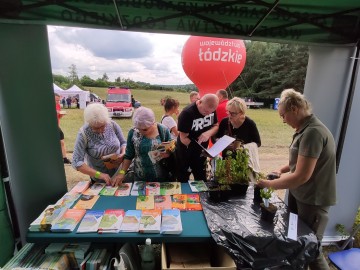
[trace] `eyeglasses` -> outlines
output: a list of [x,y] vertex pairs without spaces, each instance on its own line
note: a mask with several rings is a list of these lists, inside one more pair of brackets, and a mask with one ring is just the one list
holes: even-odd
[[234,117],[235,116],[241,113],[242,112],[235,112],[227,111],[227,114]]

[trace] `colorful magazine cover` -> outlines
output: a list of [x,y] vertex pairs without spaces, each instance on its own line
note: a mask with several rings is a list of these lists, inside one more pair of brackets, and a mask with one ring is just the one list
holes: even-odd
[[160,185],[160,195],[166,195],[181,194],[181,183],[179,182],[161,182]]
[[171,195],[155,195],[154,198],[154,208],[157,209],[172,209],[172,204]]
[[90,181],[80,181],[68,192],[72,194],[75,193],[82,193],[88,189],[90,185]]
[[144,181],[134,181],[131,192],[132,197],[133,196],[146,195],[146,182]]
[[160,195],[160,183],[158,182],[146,182],[146,195]]
[[96,182],[88,188],[84,193],[83,191],[83,194],[88,195],[99,195],[99,194],[103,188],[104,188],[106,184],[104,183],[100,183]]
[[193,180],[189,180],[188,182],[192,192],[201,192],[208,191],[208,188],[203,180],[196,180],[198,181]]
[[74,206],[73,208],[76,209],[91,209],[99,198],[99,195],[88,195],[82,194],[80,198]]
[[186,206],[187,196],[186,194],[175,194],[171,197],[172,199],[172,207],[173,209],[186,210]]
[[115,193],[114,196],[129,196],[130,194],[131,189],[132,185],[132,183],[121,183],[118,187],[118,188]]
[[136,200],[136,210],[153,209],[154,209],[154,196],[152,195],[147,196],[145,195],[139,195]]
[[199,194],[186,194],[186,210],[195,211],[200,211],[202,210],[202,206],[200,202],[200,198]]
[[117,190],[118,188],[119,187],[108,186],[104,186],[104,188],[100,191],[99,195],[106,196],[113,196]]

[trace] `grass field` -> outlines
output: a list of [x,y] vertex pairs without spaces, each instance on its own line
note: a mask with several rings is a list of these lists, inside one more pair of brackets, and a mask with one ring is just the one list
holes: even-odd
[[[269,154],[280,155],[287,155],[287,149],[291,139],[293,131],[290,127],[282,123],[276,110],[264,109],[249,109],[246,114],[256,122],[259,130],[262,141],[262,146],[260,149],[260,154],[269,155]],[[168,95],[180,101],[180,109],[189,104],[189,97],[188,93],[142,90],[132,90],[135,99],[139,100],[143,106],[151,108],[155,113],[157,121],[160,121],[164,111],[160,103],[161,98]],[[83,117],[83,110],[75,109],[66,109],[67,115],[63,117],[60,124],[65,134],[65,142],[67,147],[67,151],[72,152],[78,130],[84,124]],[[131,119],[121,118],[123,119],[113,119],[122,127],[125,137],[132,126]],[[90,90],[94,92],[102,98],[105,98],[106,94],[106,89],[102,88],[90,88]]]

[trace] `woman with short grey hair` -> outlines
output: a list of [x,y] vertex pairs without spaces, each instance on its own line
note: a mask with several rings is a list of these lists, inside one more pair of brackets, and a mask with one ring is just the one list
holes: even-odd
[[[79,131],[76,138],[73,156],[72,166],[77,170],[84,174],[89,175],[92,181],[104,181],[107,185],[111,185],[111,178],[115,173],[123,159],[125,153],[126,141],[120,126],[109,117],[107,108],[102,104],[98,103],[88,104],[84,111],[84,115],[85,125],[82,126]],[[108,156],[108,159],[104,159],[103,156]],[[116,178],[117,174],[113,177]]]
[[[125,156],[119,172],[120,177],[115,179],[112,184],[115,186],[121,184],[125,179],[125,174],[127,174],[126,181],[135,181],[162,182],[169,181],[169,173],[159,162],[159,160],[150,159],[149,153],[157,149],[163,142],[167,142],[171,140],[170,132],[165,126],[156,122],[154,113],[151,109],[144,107],[140,107],[135,112],[133,116],[133,128],[128,132],[127,145]],[[163,158],[167,158],[171,155],[165,151],[158,154]],[[127,171],[132,163],[131,173]]]

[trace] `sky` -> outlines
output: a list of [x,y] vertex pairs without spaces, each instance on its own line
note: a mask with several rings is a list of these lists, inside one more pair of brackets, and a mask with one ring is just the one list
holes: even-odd
[[117,77],[154,84],[169,85],[180,85],[192,83],[183,70],[181,62],[181,57],[182,49],[189,36],[181,35],[159,34],[105,30],[82,28],[52,26],[48,26],[49,43],[52,69],[53,74],[69,76],[69,68],[72,64],[76,65],[79,78],[86,75],[95,80],[102,77],[105,72],[111,81],[115,81]]

